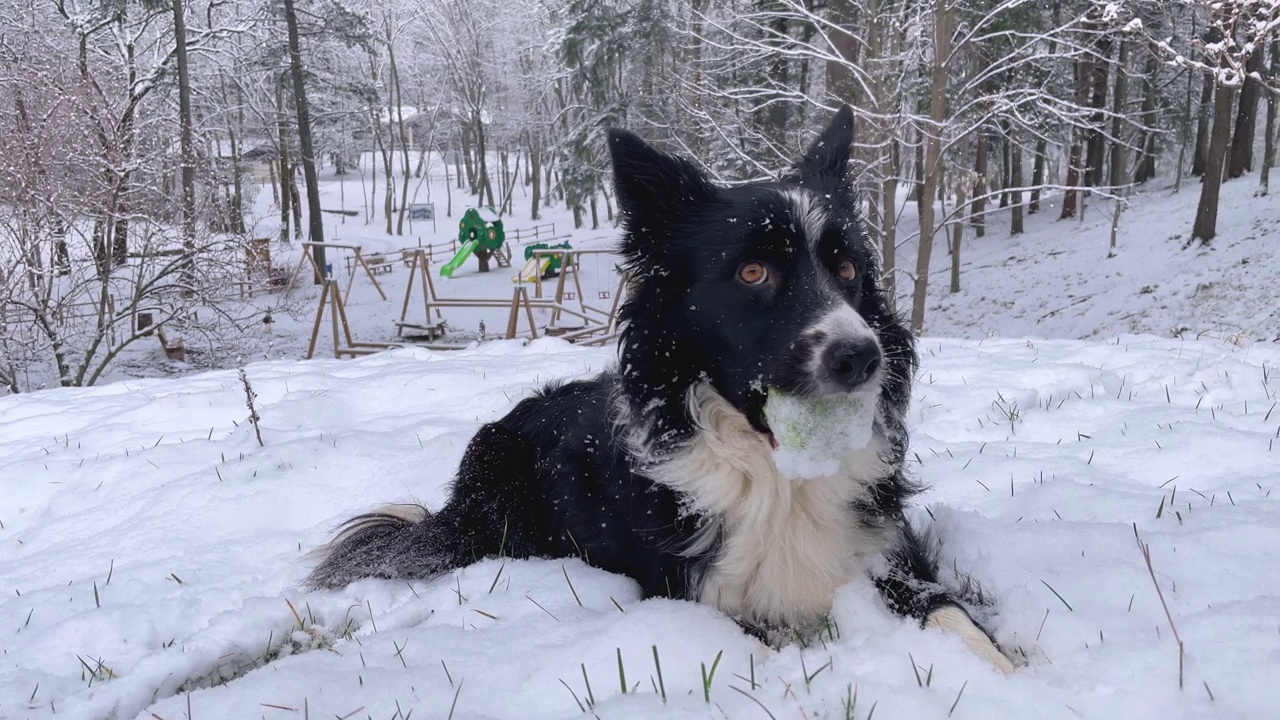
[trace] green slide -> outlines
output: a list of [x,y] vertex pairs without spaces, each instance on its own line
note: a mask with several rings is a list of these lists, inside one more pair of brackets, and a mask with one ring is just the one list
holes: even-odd
[[462,245],[460,251],[447,263],[441,267],[440,274],[444,277],[452,277],[453,272],[458,268],[462,266],[479,244],[478,240],[469,240]]

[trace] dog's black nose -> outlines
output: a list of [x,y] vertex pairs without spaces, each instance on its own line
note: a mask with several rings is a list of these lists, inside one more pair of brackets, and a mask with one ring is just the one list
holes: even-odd
[[831,342],[823,352],[823,362],[831,380],[843,388],[849,390],[853,390],[868,380],[879,367],[881,360],[881,353],[876,343],[868,339],[844,339]]

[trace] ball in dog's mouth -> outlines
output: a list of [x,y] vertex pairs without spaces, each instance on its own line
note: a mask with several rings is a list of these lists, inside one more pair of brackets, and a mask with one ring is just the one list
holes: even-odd
[[791,477],[804,478],[836,474],[842,458],[867,446],[871,439],[874,423],[874,402],[862,393],[815,396],[800,396],[769,388],[764,408],[764,417],[769,428],[769,439],[774,450],[775,463],[783,474]]

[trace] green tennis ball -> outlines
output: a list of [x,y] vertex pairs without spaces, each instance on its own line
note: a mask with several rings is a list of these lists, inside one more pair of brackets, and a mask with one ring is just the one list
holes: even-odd
[[870,442],[874,421],[874,404],[861,396],[850,394],[810,398],[793,395],[769,389],[765,406],[765,416],[777,444],[774,461],[786,474],[803,477],[834,473],[838,468],[839,459],[852,452],[862,449]]

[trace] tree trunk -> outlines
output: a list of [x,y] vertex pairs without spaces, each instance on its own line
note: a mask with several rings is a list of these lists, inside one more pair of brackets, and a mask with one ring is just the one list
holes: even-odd
[[394,92],[388,81],[387,96],[387,115],[386,132],[387,144],[384,153],[384,179],[386,184],[384,198],[385,231],[387,235],[393,235],[393,217],[395,210],[394,158],[395,154],[396,136],[393,130],[395,112],[394,101],[395,103]]
[[1099,60],[1092,63],[1090,98],[1090,107],[1095,111],[1091,114],[1088,134],[1087,157],[1088,168],[1085,174],[1085,184],[1089,187],[1101,187],[1106,177],[1104,173],[1106,158],[1106,140],[1103,130],[1105,123],[1105,111],[1110,69],[1112,64],[1110,60],[1111,40],[1108,36],[1101,36],[1097,42],[1097,56]]
[[1011,155],[1010,166],[1010,191],[1012,208],[1011,213],[1011,234],[1016,235],[1024,233],[1024,212],[1022,196],[1023,176],[1023,164],[1022,149],[1016,129],[1011,128],[1008,140]]
[[1143,82],[1142,127],[1137,146],[1140,154],[1135,164],[1134,183],[1144,183],[1154,178],[1156,170],[1156,139],[1158,132],[1159,116],[1158,111],[1157,82],[1160,65],[1159,56],[1154,52],[1148,51]]
[[[1082,182],[1081,172],[1084,159],[1084,142],[1087,132],[1084,128],[1076,127],[1073,132],[1073,137],[1068,156],[1068,166],[1061,213],[1059,219],[1075,218],[1079,208],[1080,186]],[[1076,105],[1082,107],[1087,103],[1091,86],[1092,70],[1092,62],[1089,54],[1084,54],[1076,61]]]
[[[474,108],[473,113],[473,121],[476,134],[476,160],[479,175],[478,179],[477,196],[479,202],[491,208],[495,206],[494,196],[487,165],[486,140],[480,108]],[[484,202],[487,196],[487,203]]]
[[1259,83],[1251,76],[1262,73],[1265,45],[1259,42],[1247,59],[1245,67],[1246,74],[1243,85],[1239,92],[1239,101],[1232,141],[1229,151],[1226,175],[1228,179],[1238,178],[1253,169],[1253,146],[1256,133],[1257,105],[1261,89]]
[[277,128],[280,204],[280,217],[281,221],[279,238],[281,243],[287,243],[289,239],[291,194],[290,190],[291,180],[287,130],[287,121],[285,116],[284,95],[284,79],[282,76],[276,88],[277,112]]
[[236,85],[237,101],[237,118],[235,126],[231,127],[228,132],[232,167],[233,193],[230,206],[232,232],[243,236],[246,232],[244,217],[243,196],[244,190],[244,176],[241,157],[241,144],[238,139],[242,135],[244,127],[244,111],[243,92],[241,87],[237,81]]
[[790,58],[783,50],[789,31],[789,19],[784,13],[778,13],[772,20],[769,33],[764,42],[777,47],[777,51],[771,53],[772,58],[766,71],[767,76],[768,100],[764,105],[761,129],[767,144],[773,148],[786,147],[785,131],[788,123],[790,101],[786,98],[794,84],[789,75]]
[[1180,191],[1183,178],[1187,170],[1186,157],[1190,135],[1190,128],[1192,113],[1192,102],[1195,74],[1188,69],[1182,119],[1180,127],[1178,157],[1176,162],[1173,192],[1176,194]]
[[388,24],[387,37],[388,61],[392,87],[395,91],[397,115],[396,120],[398,128],[403,166],[403,173],[400,204],[396,228],[396,235],[403,235],[407,210],[410,173],[410,152],[407,128],[404,119],[400,77],[398,72],[390,30]]
[[[509,146],[504,145],[502,149],[498,151],[499,171],[499,180],[498,205],[497,210],[500,215],[508,213],[507,205],[514,192],[515,180],[511,163]],[[518,171],[518,159],[515,170]]]
[[829,12],[829,21],[832,25],[826,33],[834,55],[826,64],[826,87],[829,94],[837,103],[844,102],[856,105],[855,98],[859,98],[858,83],[853,70],[857,63],[860,44],[856,20],[857,6],[853,0],[831,0],[828,4]]
[[1208,161],[1210,138],[1210,122],[1213,111],[1214,81],[1212,72],[1205,70],[1204,75],[1199,111],[1197,122],[1195,149],[1192,162],[1191,175],[1199,177],[1204,176]]
[[291,199],[290,204],[293,221],[293,234],[295,239],[301,242],[303,238],[302,231],[302,204],[298,190],[296,166],[291,164],[288,180],[288,188]]
[[1000,125],[1001,166],[999,208],[1004,209],[1009,205],[1009,189],[1012,185],[1011,174],[1011,150],[1008,133],[1009,127],[1007,121],[1001,120]]
[[1114,258],[1116,253],[1119,223],[1127,203],[1123,194],[1115,198],[1113,212],[1112,221],[1110,229],[1110,243],[1107,258]]
[[130,99],[122,114],[119,124],[120,130],[119,146],[116,150],[125,160],[126,166],[114,171],[113,190],[111,205],[111,213],[115,219],[109,230],[111,245],[111,265],[122,266],[127,262],[129,230],[129,188],[131,180],[136,128],[135,118],[140,99],[133,89],[137,84],[137,67],[134,45],[130,42],[125,49],[128,68],[128,84],[130,88]]
[[529,157],[528,176],[531,183],[531,220],[536,221],[540,219],[540,206],[542,190],[541,178],[542,166],[542,151],[530,133],[528,137],[528,153]]
[[947,59],[950,55],[951,23],[952,10],[948,5],[949,0],[934,0],[934,53],[930,93],[930,121],[925,140],[924,176],[921,191],[920,237],[913,296],[912,331],[918,336],[923,331],[928,279],[934,234],[934,202],[935,190],[941,171],[941,134],[945,119],[947,79]]
[[970,214],[970,219],[975,230],[975,237],[980,238],[985,237],[985,212],[989,158],[990,135],[983,127],[977,130],[974,167],[975,175],[972,208]]
[[1200,240],[1202,244],[1207,245],[1216,237],[1216,225],[1218,212],[1220,189],[1231,131],[1234,88],[1219,85],[1215,91],[1213,124],[1204,174],[1201,194],[1194,223],[1192,238]]
[[925,142],[924,137],[924,133],[920,133],[920,141],[916,146],[914,152],[915,163],[914,166],[914,182],[912,188],[912,194],[911,198],[916,202],[919,214],[922,204],[922,198],[928,197],[924,191],[924,173],[925,175],[924,148]]
[[1041,138],[1037,140],[1033,165],[1032,189],[1030,195],[1030,199],[1028,207],[1028,215],[1039,213],[1042,188],[1046,180],[1047,140]]
[[1009,141],[1009,120],[1001,120],[1000,125],[1000,209],[1009,208],[1009,188],[1014,187],[1014,154],[1012,154],[1012,145]]
[[[452,217],[452,178],[450,177],[449,164],[447,160],[447,151],[444,151],[442,159],[442,164],[445,174],[446,204],[446,217]],[[455,164],[455,173],[457,169]]]
[[[287,31],[291,73],[293,81],[295,106],[302,161],[308,201],[310,242],[324,243],[323,222],[321,212],[317,170],[315,164],[309,103],[306,94],[304,70],[302,65],[297,18],[293,0],[283,0]],[[326,263],[325,250],[321,244],[314,247],[314,261],[317,267],[324,268]]]
[[900,143],[895,139],[890,137],[888,151],[886,155],[880,198],[882,204],[880,213],[882,253],[884,265],[884,288],[889,298],[891,307],[896,307],[896,196],[898,187],[897,168],[900,155]]
[[1063,220],[1075,217],[1078,209],[1078,202],[1080,191],[1077,186],[1080,182],[1080,167],[1082,148],[1078,137],[1072,144],[1068,156],[1068,165],[1063,196],[1063,204],[1059,219]]
[[465,181],[470,193],[474,195],[478,193],[477,173],[474,168],[472,156],[471,122],[463,123],[460,133],[461,152],[463,160],[463,172],[458,172],[458,187],[463,189],[463,177],[465,172]]
[[1111,132],[1112,136],[1110,152],[1110,175],[1109,184],[1114,192],[1129,182],[1126,173],[1125,146],[1122,137],[1124,125],[1122,121],[1127,101],[1128,85],[1128,75],[1127,71],[1129,51],[1129,45],[1122,37],[1119,41],[1119,50],[1114,87],[1113,114]]
[[175,56],[179,95],[179,115],[182,192],[182,210],[183,256],[181,274],[184,296],[194,292],[195,278],[194,256],[196,243],[195,192],[195,157],[191,108],[191,91],[189,79],[188,60],[184,11],[182,0],[173,0]]
[[[1277,161],[1277,125],[1280,120],[1280,99],[1274,91],[1267,94],[1267,113],[1265,126],[1264,155],[1260,177],[1260,185],[1259,194],[1267,195],[1269,191],[1269,178],[1271,168],[1275,166]],[[1273,84],[1280,83],[1280,38],[1271,42],[1270,53],[1270,77]]]
[[955,218],[952,223],[951,256],[950,293],[956,293],[960,292],[960,275],[961,249],[965,223],[964,212],[968,179],[962,177],[956,184],[956,201]]

